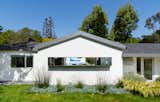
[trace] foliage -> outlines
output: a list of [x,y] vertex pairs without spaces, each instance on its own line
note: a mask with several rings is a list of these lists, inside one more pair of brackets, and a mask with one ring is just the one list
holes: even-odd
[[80,28],[81,31],[84,31],[95,35],[100,37],[107,38],[108,34],[108,26],[107,28],[108,24],[108,18],[105,12],[103,11],[101,6],[99,5],[98,5],[94,7],[92,12],[84,19]]
[[128,38],[126,42],[127,43],[139,43],[141,40],[141,38],[133,37],[129,38]]
[[115,40],[113,41],[118,41],[124,43],[130,38],[132,37],[132,32],[137,28],[137,24],[139,20],[136,12],[134,9],[134,8],[131,4],[127,3],[126,5],[120,8],[119,9],[117,13],[116,18],[112,27],[111,32],[110,39]]
[[0,34],[2,32],[3,28],[4,27],[0,26]]
[[42,38],[42,42],[48,42],[54,40],[54,38]]
[[95,86],[96,90],[97,90],[102,93],[106,93],[105,92],[107,89],[107,84],[105,80],[101,78],[100,77],[97,81],[97,84]]
[[141,39],[140,43],[160,43],[160,30],[158,30],[154,32],[150,35],[143,35],[142,37],[142,41]]
[[49,18],[45,18],[43,25],[43,36],[48,38],[52,38],[52,37],[56,38],[56,36],[54,30],[54,23],[52,17],[47,17]]
[[129,74],[125,74],[123,78],[125,80],[137,81],[141,82],[145,82],[147,80],[145,78],[137,74],[127,73]]
[[57,91],[58,92],[60,92],[64,90],[65,88],[65,86],[61,84],[61,81],[59,79],[56,85]]
[[78,88],[82,89],[84,86],[84,84],[80,81],[79,81],[74,85],[77,89]]
[[136,94],[141,95],[145,97],[154,96],[160,96],[160,82],[143,82],[139,81],[127,80],[122,80],[123,82],[123,88],[126,90],[130,91],[134,94]]
[[160,77],[157,77],[159,78],[155,78],[157,79],[154,81],[159,82],[160,82]]
[[103,95],[99,94],[83,93],[76,92],[74,93],[63,93],[59,94],[55,93],[31,93],[27,90],[33,86],[25,85],[0,85],[0,101],[3,102],[80,102],[78,101],[83,100],[83,102],[129,102],[159,102],[160,98],[160,97],[156,97],[152,98],[153,97],[146,98],[142,98],[144,97],[137,96],[130,94],[107,94]]
[[45,88],[49,87],[50,81],[50,77],[49,73],[44,71],[38,70],[35,75],[34,78],[35,76],[35,81],[34,85],[39,88]]
[[[145,23],[145,27],[149,29],[155,30],[155,29],[160,27],[160,24],[159,26],[160,22],[160,12],[157,13],[148,18],[147,19]],[[158,25],[159,27],[155,27]]]
[[0,36],[0,44],[13,44],[27,42],[30,40],[28,39],[32,39],[36,42],[41,42],[42,39],[40,35],[40,32],[36,30],[34,30],[27,28],[23,28],[19,30],[15,32],[16,31],[11,30],[7,30],[3,32],[2,33]]

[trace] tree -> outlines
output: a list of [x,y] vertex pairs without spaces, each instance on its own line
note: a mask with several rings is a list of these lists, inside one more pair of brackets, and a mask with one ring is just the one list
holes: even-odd
[[136,12],[134,9],[134,7],[129,3],[126,4],[126,5],[120,8],[119,9],[117,13],[116,18],[112,27],[111,32],[110,39],[115,40],[113,41],[118,41],[124,43],[129,39],[132,38],[132,32],[137,28],[137,24],[139,20]]
[[54,30],[54,24],[52,18],[53,17],[47,17],[49,18],[45,18],[43,25],[43,36],[49,38],[53,38],[51,37],[56,38],[56,36]]
[[160,43],[160,12],[157,13],[146,19],[145,26],[147,28],[153,30],[153,33],[150,35],[144,35],[143,34],[141,43]]
[[12,45],[10,44],[22,43],[26,43],[30,40],[28,39],[32,39],[36,42],[41,42],[42,41],[42,37],[40,36],[40,32],[36,30],[30,29],[26,27],[24,28],[23,28],[19,30],[16,32],[12,30],[8,30],[3,32],[2,33],[0,36],[0,44],[8,44]]
[[108,24],[108,18],[105,12],[103,11],[101,6],[99,5],[98,5],[94,7],[92,12],[84,19],[80,28],[78,28],[82,31],[86,31],[85,32],[93,34],[97,36],[104,37],[102,38],[107,38],[108,36],[108,26],[107,28]]
[[157,30],[150,35],[143,35],[142,37],[142,41],[141,39],[140,43],[160,43],[160,30]]
[[154,31],[160,29],[160,12],[159,12],[154,15],[150,17],[146,20],[145,25],[146,28],[154,30]]
[[2,32],[3,28],[4,27],[0,26],[0,34]]

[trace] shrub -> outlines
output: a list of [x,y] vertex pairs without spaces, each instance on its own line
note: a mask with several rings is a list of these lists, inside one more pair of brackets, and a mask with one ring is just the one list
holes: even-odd
[[116,84],[115,86],[118,88],[123,88],[123,83],[120,79]]
[[99,78],[97,82],[97,85],[95,85],[96,90],[97,90],[102,93],[105,93],[106,89],[107,91],[107,86],[106,81],[100,78]]
[[38,70],[40,71],[37,71],[36,75],[35,73],[35,80],[34,85],[39,88],[45,88],[49,87],[50,80],[50,76],[48,72],[42,71]]
[[123,79],[126,80],[138,81],[142,82],[143,80],[143,82],[147,80],[143,77],[139,75],[131,73],[128,74],[124,75]]
[[155,78],[157,79],[154,81],[159,82],[160,82],[160,77],[157,77],[159,78]]
[[77,89],[78,88],[82,89],[84,86],[84,84],[80,81],[79,81],[74,85]]
[[133,93],[134,94],[136,94],[141,95],[145,97],[154,96],[160,96],[160,82],[144,82],[129,80],[123,80],[123,85],[124,89],[125,89]]
[[57,91],[58,92],[60,92],[64,90],[65,88],[61,83],[61,81],[58,81],[56,85]]

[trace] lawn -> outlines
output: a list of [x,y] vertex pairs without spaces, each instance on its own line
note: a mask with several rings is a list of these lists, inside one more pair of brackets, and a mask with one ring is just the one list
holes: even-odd
[[27,90],[32,86],[24,85],[14,85],[2,86],[1,84],[0,89],[0,102],[160,102],[160,97],[158,97],[152,98],[154,97],[147,98],[143,98],[143,97],[126,94],[127,95],[121,94],[110,94],[102,95],[98,94],[80,93],[58,93],[60,94],[52,93],[29,93]]

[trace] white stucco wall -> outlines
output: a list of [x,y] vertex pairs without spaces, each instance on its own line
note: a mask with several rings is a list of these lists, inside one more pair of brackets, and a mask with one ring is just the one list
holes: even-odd
[[11,65],[11,55],[32,55],[32,53],[25,52],[21,51],[1,51],[0,54],[0,81],[20,81],[29,80],[25,78],[30,78],[31,80],[32,76],[31,77],[30,73],[32,70],[32,68],[12,68]]
[[123,73],[126,74],[131,73],[136,74],[137,72],[137,67],[136,62],[137,64],[136,60],[137,62],[136,57],[124,57],[123,60]]
[[158,77],[160,76],[160,57],[155,57],[153,61],[153,67],[152,74],[153,72],[152,79],[154,80]]
[[[38,71],[37,70],[37,69],[47,71],[50,73],[51,77],[51,83],[54,84],[55,84],[57,80],[62,80],[60,81],[64,84],[73,83],[79,81],[81,81],[85,83],[85,84],[89,84],[92,85],[97,83],[97,79],[102,78],[106,80],[108,84],[109,83],[114,83],[118,81],[122,76],[123,72],[122,63],[122,51],[121,51],[117,49],[100,44],[80,37],[79,38],[73,39],[69,41],[50,47],[39,51],[38,52],[34,57],[34,72]],[[66,66],[66,70],[56,70],[48,71],[48,57],[112,57],[112,64],[108,71],[107,68],[102,68],[107,70],[90,70],[88,67],[87,71],[78,70],[67,70],[67,68]]]

